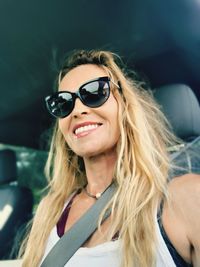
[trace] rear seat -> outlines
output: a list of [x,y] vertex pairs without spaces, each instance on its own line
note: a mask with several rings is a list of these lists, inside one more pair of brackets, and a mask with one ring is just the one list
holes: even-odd
[[[0,259],[8,259],[16,256],[14,250],[13,246],[15,238],[18,233],[19,236],[19,231],[30,218],[32,213],[33,201],[32,191],[27,188],[18,185],[17,180],[16,156],[14,151],[9,149],[0,150]],[[13,255],[10,253],[13,252]]]

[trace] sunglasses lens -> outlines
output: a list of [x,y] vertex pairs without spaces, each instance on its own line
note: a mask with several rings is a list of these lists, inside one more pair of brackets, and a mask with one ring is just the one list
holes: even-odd
[[46,98],[46,104],[48,109],[52,115],[56,117],[61,118],[65,117],[70,114],[73,108],[74,104],[73,102],[74,102],[71,94],[66,92],[60,92],[57,94]]
[[80,90],[81,99],[84,104],[90,107],[94,107],[93,108],[101,106],[104,102],[105,103],[109,96],[110,92],[109,81],[99,80],[87,84],[83,87]]
[[74,93],[71,93],[67,91],[57,92],[57,93],[47,97],[45,98],[47,108],[52,115],[57,118],[63,118],[69,115],[72,111],[74,107],[75,101],[77,97],[80,98],[83,104],[89,107],[94,108],[98,107],[105,103],[109,97],[110,93],[110,86],[109,81],[111,80],[107,77],[102,77],[98,79],[90,82],[89,82],[84,85],[80,87],[78,91]]

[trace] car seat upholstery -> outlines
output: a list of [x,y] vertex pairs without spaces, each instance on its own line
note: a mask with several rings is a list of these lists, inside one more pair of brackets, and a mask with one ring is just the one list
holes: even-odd
[[19,228],[28,220],[32,212],[33,200],[31,191],[27,188],[22,187],[18,185],[17,180],[16,156],[14,151],[9,149],[0,150],[0,259],[7,259],[11,257],[10,254],[11,253],[15,237]]
[[154,95],[158,102],[162,107],[164,113],[169,120],[176,135],[182,139],[188,141],[193,139],[200,135],[200,109],[198,101],[192,90],[189,86],[182,84],[173,84],[171,85],[166,85],[156,89],[154,92]]
[[183,174],[189,172],[200,173],[200,107],[197,99],[195,95],[190,87],[184,84],[172,84],[163,86],[154,90],[154,96],[157,101],[160,105],[165,115],[169,121],[175,134],[182,139],[184,144],[183,148],[177,151],[171,155],[173,161],[178,168],[175,168],[170,176],[174,176]]

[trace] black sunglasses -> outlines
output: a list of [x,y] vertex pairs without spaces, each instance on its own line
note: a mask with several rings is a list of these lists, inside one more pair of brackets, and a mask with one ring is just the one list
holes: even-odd
[[[45,99],[47,108],[51,115],[52,115],[57,118],[63,118],[69,115],[72,111],[74,107],[76,98],[79,98],[82,102],[85,105],[92,108],[96,108],[102,105],[106,102],[109,97],[110,93],[110,81],[111,81],[109,77],[101,77],[96,79],[89,81],[88,82],[80,86],[80,88],[74,93],[67,91],[63,91],[57,92],[52,95],[46,97]],[[119,86],[113,82],[118,88],[119,88]]]

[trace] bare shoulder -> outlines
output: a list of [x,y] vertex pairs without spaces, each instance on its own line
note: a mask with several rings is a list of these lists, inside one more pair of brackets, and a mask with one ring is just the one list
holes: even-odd
[[188,186],[192,187],[197,186],[199,187],[200,185],[200,174],[189,173],[187,174],[183,174],[185,175],[175,177],[170,181],[169,186],[172,189],[177,187],[177,186],[181,188],[179,189],[183,189],[183,187]]
[[181,176],[175,177],[170,181],[169,186],[169,193],[172,200],[177,206],[183,206],[184,203],[186,208],[190,205],[194,205],[199,207],[200,201],[200,175],[198,174],[189,173]]
[[185,222],[186,226],[188,223],[191,227],[191,224],[196,224],[196,220],[199,220],[198,223],[199,230],[200,230],[200,175],[196,174],[189,173],[178,177],[175,177],[170,181],[169,186],[169,196],[171,205],[173,209],[175,209],[177,216],[181,216],[181,219]]

